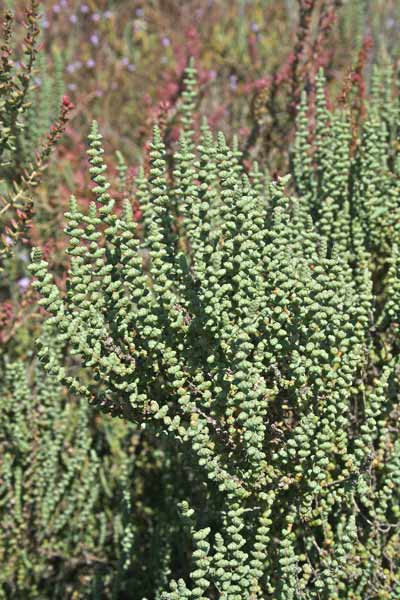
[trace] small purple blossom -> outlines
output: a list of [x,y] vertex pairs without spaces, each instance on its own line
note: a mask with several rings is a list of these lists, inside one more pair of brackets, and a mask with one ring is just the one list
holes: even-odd
[[106,10],[104,13],[104,18],[109,19],[111,19],[113,15],[112,11],[110,10]]
[[27,252],[23,250],[22,251],[18,253],[19,258],[25,263],[29,263],[29,256]]
[[237,89],[237,81],[238,83],[237,77],[236,75],[232,75],[229,77],[229,81],[230,87],[233,91]]
[[73,73],[82,66],[82,65],[81,61],[74,61],[76,62],[70,63],[68,64],[66,68],[67,72],[71,74]]
[[95,62],[94,59],[91,58],[86,61],[86,66],[89,68],[93,68],[95,66]]
[[68,89],[71,91],[76,91],[77,87],[78,86],[74,83],[70,83],[69,85],[68,83]]
[[92,18],[91,16],[92,21],[97,22],[99,22],[101,18],[100,14],[98,13],[93,13]]
[[61,8],[59,4],[55,4],[52,9],[54,13],[58,14],[60,12]]
[[80,8],[80,10],[83,14],[87,14],[89,12],[89,8],[87,4],[82,4]]
[[252,24],[251,22],[251,30],[256,33],[257,32],[259,31],[259,25],[257,23],[253,22]]
[[30,278],[26,277],[22,277],[22,278],[18,280],[18,286],[21,293],[25,292],[26,290],[29,286],[31,281]]
[[90,36],[90,41],[92,45],[97,46],[98,46],[99,42],[99,36],[95,33]]
[[121,64],[126,67],[131,72],[135,71],[136,70],[136,66],[130,62],[128,57],[123,57],[121,60]]
[[166,47],[170,46],[171,43],[169,38],[167,36],[163,36],[161,39],[161,42],[164,47]]
[[47,19],[43,19],[42,24],[42,28],[44,29],[48,29],[50,25],[49,20]]
[[77,16],[75,14],[71,14],[73,15],[70,15],[69,19],[72,24],[76,24],[78,20]]
[[68,6],[68,0],[60,0],[60,5],[65,8],[66,7]]
[[137,8],[135,11],[136,16],[139,17],[139,18],[144,16],[144,9],[142,8]]

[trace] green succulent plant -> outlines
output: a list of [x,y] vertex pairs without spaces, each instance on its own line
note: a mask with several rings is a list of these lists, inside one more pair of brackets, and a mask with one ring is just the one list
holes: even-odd
[[71,261],[65,294],[57,288],[39,249],[33,252],[31,269],[60,349],[80,362],[75,368],[55,362],[45,340],[40,340],[38,353],[48,371],[75,394],[104,411],[130,421],[172,443],[185,456],[197,481],[205,487],[207,512],[190,493],[179,503],[187,553],[186,563],[177,568],[171,555],[169,586],[155,595],[162,599],[203,598],[247,599],[358,598],[395,597],[398,578],[399,456],[398,422],[399,398],[399,199],[396,100],[373,100],[354,146],[351,116],[346,110],[327,110],[322,72],[318,78],[315,133],[309,134],[306,96],[302,100],[292,158],[292,174],[273,181],[256,168],[248,175],[242,166],[236,142],[230,147],[221,133],[215,138],[205,123],[197,145],[188,118],[194,97],[187,95],[185,121],[170,178],[159,128],[154,128],[148,173],[142,170],[136,183],[144,220],[135,224],[128,199],[119,211],[109,191],[100,134],[95,122],[88,139],[94,200],[84,213],[73,197],[66,217]]

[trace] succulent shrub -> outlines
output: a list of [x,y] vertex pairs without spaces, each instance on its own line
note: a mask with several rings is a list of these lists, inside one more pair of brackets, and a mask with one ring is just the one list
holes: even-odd
[[[21,142],[25,127],[25,117],[30,105],[28,97],[37,50],[37,39],[39,32],[37,25],[38,11],[38,2],[32,1],[30,10],[27,10],[26,19],[27,32],[24,41],[24,54],[26,59],[16,71],[12,58],[13,48],[12,41],[13,14],[6,11],[2,25],[2,35],[0,77],[0,187],[2,194],[0,220],[2,226],[5,220],[4,215],[8,216],[12,209],[22,212],[21,203],[14,197],[18,195],[11,185],[20,183],[22,174],[22,153]],[[22,228],[16,221],[2,231],[0,253],[0,258],[6,255],[8,246],[12,244],[12,237],[17,238]],[[26,219],[21,216],[22,226],[24,226]],[[9,193],[13,197],[7,197]]]
[[142,223],[134,223],[130,201],[118,208],[109,191],[98,124],[92,123],[88,152],[94,199],[85,213],[73,197],[66,215],[70,262],[66,293],[57,288],[39,249],[33,250],[31,271],[61,351],[70,356],[63,366],[52,358],[46,339],[39,340],[39,355],[48,371],[75,395],[106,412],[133,422],[171,444],[184,458],[189,472],[203,491],[199,496],[188,491],[179,503],[182,553],[168,556],[168,586],[152,590],[155,598],[295,599],[306,598],[392,598],[398,595],[400,449],[398,432],[399,400],[399,357],[398,338],[400,295],[399,211],[397,95],[382,97],[382,77],[377,73],[367,118],[356,132],[349,109],[327,110],[322,73],[318,77],[315,127],[310,134],[305,95],[299,109],[297,135],[292,154],[292,175],[273,181],[254,166],[249,174],[244,171],[235,139],[231,147],[221,133],[215,138],[205,122],[197,145],[189,121],[193,97],[185,97],[186,120],[173,161],[173,176],[169,176],[159,128],[154,128],[148,171],[142,169],[135,183],[143,214]]
[[[10,11],[4,12],[1,35],[0,84],[0,341],[2,345],[14,337],[21,324],[26,318],[32,299],[25,292],[30,284],[26,264],[29,260],[29,252],[26,247],[32,244],[32,218],[34,213],[37,227],[44,221],[48,230],[51,221],[49,205],[38,192],[45,171],[54,153],[56,144],[67,123],[72,105],[66,96],[62,97],[61,63],[58,70],[58,77],[47,76],[45,67],[47,60],[39,50],[40,34],[39,25],[39,2],[32,0],[25,11],[25,35],[20,44],[16,41],[13,30],[14,16]],[[42,79],[41,88],[37,86],[38,65]]]
[[[34,359],[12,361],[6,358],[0,369],[0,598],[14,598],[62,600],[66,598],[121,598],[125,592],[141,597],[165,586],[168,579],[172,551],[179,549],[180,531],[176,523],[176,506],[185,494],[202,494],[198,484],[181,473],[187,468],[182,457],[166,444],[151,438],[137,426],[102,415],[95,415],[84,399],[73,399],[54,376],[47,374]],[[53,331],[45,326],[43,336],[47,339],[55,363],[61,360],[60,350],[55,348]]]
[[[0,223],[5,226],[2,232],[2,245],[0,257],[6,254],[6,248],[11,245],[13,238],[18,239],[18,222],[26,221],[22,214],[31,210],[33,189],[39,184],[43,170],[46,166],[59,135],[66,125],[68,113],[72,106],[65,96],[63,102],[62,65],[59,59],[54,80],[46,74],[46,58],[38,49],[40,39],[39,18],[39,3],[35,0],[31,0],[29,7],[25,11],[25,36],[22,42],[22,57],[17,51],[18,47],[13,37],[14,14],[8,11],[3,14],[0,71],[0,182],[1,200]],[[36,74],[41,76],[39,89],[35,78]],[[10,222],[12,217],[16,217],[14,222],[5,224],[6,217]]]
[[17,70],[12,59],[13,49],[12,41],[13,29],[13,14],[8,10],[3,17],[2,28],[1,82],[0,109],[0,128],[1,134],[0,153],[1,161],[0,165],[3,170],[8,167],[12,167],[19,157],[16,151],[20,140],[20,136],[25,128],[23,117],[29,108],[28,95],[37,52],[37,39],[40,31],[37,24],[38,16],[38,3],[33,0],[30,7],[26,12],[26,34],[24,40],[24,61]]
[[14,597],[35,598],[49,597],[51,588],[55,598],[64,597],[76,587],[78,576],[87,576],[86,572],[103,562],[105,541],[110,535],[106,510],[98,507],[102,489],[100,476],[101,462],[94,446],[89,426],[90,417],[86,404],[69,402],[60,385],[54,378],[45,375],[39,366],[31,374],[24,362],[7,362],[2,372],[0,422],[0,446],[1,450],[0,471],[0,553],[2,567],[0,577],[0,598]]

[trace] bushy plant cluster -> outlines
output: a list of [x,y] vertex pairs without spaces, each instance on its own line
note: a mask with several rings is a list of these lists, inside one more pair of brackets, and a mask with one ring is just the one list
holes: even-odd
[[[52,599],[77,598],[119,598],[127,589],[137,597],[141,597],[163,583],[165,558],[164,554],[173,538],[171,525],[176,499],[174,484],[182,479],[179,472],[180,462],[164,451],[163,447],[152,448],[137,427],[115,420],[97,417],[84,399],[70,398],[55,377],[47,375],[37,363],[7,361],[1,374],[0,449],[0,558],[2,567],[0,573],[0,598]],[[54,338],[48,330],[45,335],[53,350],[53,359],[60,360],[60,351],[55,348]],[[131,553],[133,539],[138,555]]]
[[[211,1],[207,2],[80,2],[70,0],[23,4],[6,0],[17,16],[4,12],[0,62],[0,598],[124,600],[388,599],[399,598],[400,513],[399,362],[400,291],[399,110],[398,71],[390,66],[396,53],[396,1],[374,3],[302,0],[280,3]],[[87,141],[81,142],[89,118],[96,118]],[[25,32],[13,23],[24,20]],[[381,66],[371,70],[371,58]]]
[[148,174],[143,169],[135,182],[144,220],[135,224],[129,200],[118,211],[109,192],[101,139],[96,123],[91,128],[88,153],[95,199],[83,213],[73,197],[66,217],[71,261],[65,295],[55,285],[39,249],[34,251],[31,269],[42,298],[39,302],[50,314],[48,324],[66,355],[79,357],[80,367],[58,363],[44,338],[38,352],[48,371],[73,393],[114,416],[122,417],[170,443],[172,452],[182,455],[202,494],[181,493],[179,524],[186,560],[177,564],[173,542],[165,566],[166,587],[154,596],[165,599],[198,598],[330,598],[393,598],[400,594],[398,579],[399,529],[399,353],[398,342],[400,278],[397,102],[380,89],[391,81],[377,72],[367,117],[357,133],[347,108],[330,112],[326,106],[323,75],[318,77],[314,133],[309,137],[306,96],[301,103],[292,160],[293,191],[288,177],[273,181],[255,167],[246,174],[235,142],[230,147],[221,133],[215,138],[205,122],[197,145],[189,122],[193,103],[193,68],[187,70],[186,117],[170,177],[159,129],[154,127]]
[[[29,283],[28,273],[26,269],[32,237],[33,215],[37,229],[44,220],[48,234],[51,209],[38,192],[45,172],[55,152],[55,147],[67,124],[73,105],[66,96],[62,97],[63,86],[60,77],[54,79],[45,75],[45,56],[39,53],[40,35],[39,24],[39,2],[32,0],[24,15],[25,34],[20,48],[16,40],[14,17],[10,11],[3,14],[0,75],[0,343],[4,344],[14,337],[16,330],[32,300],[25,292]],[[38,91],[35,80],[40,71],[43,76],[43,84]]]
[[[112,154],[118,148],[126,158],[129,178],[140,161],[154,121],[158,122],[167,146],[175,144],[181,115],[183,71],[189,55],[195,56],[200,67],[201,91],[197,106],[198,114],[206,114],[212,127],[221,127],[225,132],[240,131],[245,155],[268,161],[272,170],[287,164],[287,152],[293,131],[295,107],[302,87],[312,87],[319,65],[325,68],[330,89],[338,94],[345,76],[360,78],[360,91],[356,85],[355,95],[363,94],[364,77],[373,56],[385,56],[393,52],[390,40],[396,29],[389,24],[396,12],[395,6],[388,1],[375,12],[362,3],[289,1],[280,6],[257,1],[229,3],[224,0],[191,3],[186,7],[175,1],[146,3],[121,1],[115,6],[109,2],[80,2],[73,0],[52,1],[44,3],[34,2],[31,27],[36,31],[34,59],[26,102],[31,105],[22,119],[24,130],[17,143],[18,169],[7,174],[12,185],[26,177],[26,184],[19,197],[19,213],[8,208],[0,216],[2,228],[2,254],[15,234],[13,221],[25,241],[33,237],[37,243],[47,240],[45,251],[58,259],[57,272],[62,273],[63,242],[59,233],[71,191],[81,202],[87,199],[89,180],[80,160],[84,151],[84,133],[93,117],[100,119],[111,164],[110,177],[113,184],[118,165]],[[51,123],[58,116],[60,99],[65,90],[78,107],[63,143],[57,152],[57,166],[52,162],[46,185],[36,185],[42,173],[36,166],[35,154]],[[356,68],[357,58],[367,33],[376,31],[378,24],[384,34]],[[21,262],[6,267],[15,271],[14,296],[19,294],[18,280],[27,283],[27,275]],[[24,18],[24,3],[9,0],[6,6],[15,8],[17,20]],[[13,321],[20,322],[17,307],[13,303],[1,311],[0,320],[12,310]],[[19,72],[24,56],[19,47],[13,54],[15,75]],[[32,195],[36,214],[29,235]],[[10,207],[8,190],[0,203]],[[23,41],[22,28],[17,29],[16,41]],[[1,294],[8,302],[10,292]]]
[[33,375],[28,373],[23,362],[8,363],[3,374],[1,422],[1,504],[0,552],[2,566],[0,578],[1,597],[6,598],[17,593],[28,598],[39,598],[45,581],[48,593],[52,584],[54,597],[62,597],[61,590],[67,591],[65,576],[78,569],[81,561],[84,566],[91,562],[104,560],[105,541],[108,536],[106,515],[95,508],[99,501],[100,475],[100,461],[88,432],[88,410],[84,403],[67,402],[58,383],[52,378],[46,377],[40,369],[36,368]]
[[[180,480],[162,449],[152,449],[135,426],[95,416],[84,399],[73,399],[53,376],[47,376],[34,357],[32,332],[41,327],[41,318],[35,307],[26,267],[35,232],[44,222],[54,220],[54,213],[39,191],[45,171],[68,120],[72,106],[67,96],[62,98],[62,80],[47,75],[43,55],[38,54],[39,27],[39,4],[33,0],[24,15],[26,31],[22,46],[24,57],[18,57],[18,45],[12,35],[14,22],[11,13],[5,13],[1,62],[0,113],[1,124],[0,181],[1,188],[0,207],[1,244],[0,251],[0,598],[118,598],[128,586],[139,594],[145,589],[152,590],[157,577],[163,582],[163,545],[158,541],[171,518],[167,504],[174,505],[174,490],[171,479]],[[53,349],[54,361],[63,357],[46,327],[44,333]],[[136,539],[140,552],[136,558],[129,552],[132,536]],[[130,571],[141,572],[140,583],[132,579]],[[47,234],[58,225],[47,223]],[[43,78],[39,87],[34,77],[39,75]],[[47,181],[47,196],[51,193],[51,181]],[[166,499],[165,507],[158,500],[160,496]],[[161,468],[167,459],[169,470]]]

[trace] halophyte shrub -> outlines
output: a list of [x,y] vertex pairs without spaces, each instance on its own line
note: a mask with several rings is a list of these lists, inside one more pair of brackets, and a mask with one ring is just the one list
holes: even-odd
[[[197,144],[191,123],[194,93],[194,71],[191,65],[186,71],[185,117],[178,148],[169,164],[158,126],[154,128],[148,164],[135,180],[143,218],[137,224],[128,199],[118,208],[109,191],[98,124],[91,126],[88,152],[94,200],[84,212],[73,197],[66,215],[70,262],[65,293],[56,286],[39,249],[33,250],[31,270],[59,350],[65,362],[56,361],[46,338],[39,339],[38,354],[48,372],[79,398],[108,413],[134,423],[168,445],[171,456],[180,456],[190,485],[176,489],[176,511],[159,541],[166,547],[162,582],[155,580],[148,596],[165,600],[198,599],[363,599],[399,597],[399,487],[400,481],[399,404],[400,240],[398,96],[387,73],[376,72],[365,118],[355,123],[349,108],[327,109],[323,73],[317,77],[315,123],[310,129],[305,94],[299,107],[296,139],[292,149],[291,174],[275,181],[255,166],[246,174],[236,138],[230,147],[222,133],[215,138],[205,122]],[[141,571],[132,573],[140,585]]]

